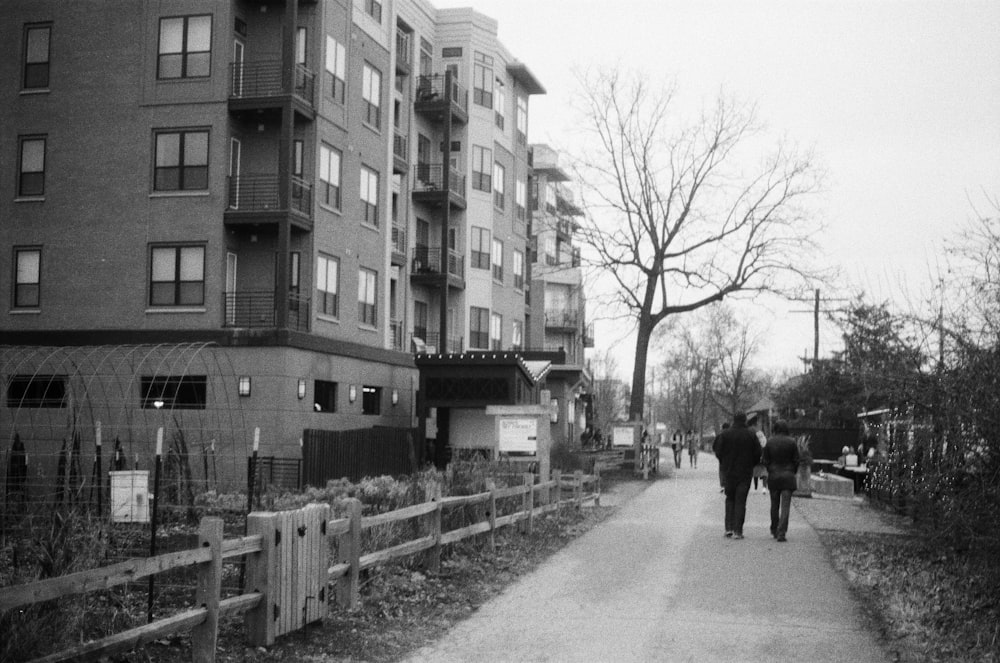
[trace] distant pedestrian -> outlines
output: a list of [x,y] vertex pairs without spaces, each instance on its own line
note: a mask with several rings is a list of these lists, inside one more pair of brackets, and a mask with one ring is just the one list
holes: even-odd
[[698,446],[700,437],[693,434],[688,438],[688,445],[689,467],[696,469],[699,450]]
[[676,429],[671,439],[671,445],[675,464],[675,468],[679,469],[681,466],[681,452],[684,442],[684,437],[682,432],[680,429]]
[[791,496],[797,487],[796,479],[800,457],[796,440],[789,435],[789,427],[785,421],[779,420],[773,426],[773,435],[768,441],[763,451],[762,462],[767,468],[771,502],[770,515],[770,529],[772,536],[780,542],[785,542],[789,519]]
[[[768,493],[767,471],[763,464],[758,464],[753,471],[753,491],[758,492],[758,482],[762,483],[764,495]],[[752,415],[748,420],[748,428],[754,434],[758,441],[761,451],[765,447],[767,440],[766,436],[758,429],[758,421],[756,415]]]
[[747,418],[745,413],[739,412],[734,415],[733,426],[720,434],[718,455],[725,478],[725,536],[737,539],[743,539],[743,529],[746,513],[746,503],[754,467],[760,461],[761,449],[756,437],[747,427]]
[[[730,426],[730,422],[724,422],[721,426],[721,430],[719,434],[717,434],[713,441],[712,450],[713,454],[718,458],[719,454],[719,443],[721,435],[721,431],[727,430]],[[718,472],[720,487],[720,492],[725,492],[725,480],[721,462],[720,460]]]

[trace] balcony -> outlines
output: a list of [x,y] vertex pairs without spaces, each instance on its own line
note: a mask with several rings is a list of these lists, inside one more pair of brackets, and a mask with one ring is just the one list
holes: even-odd
[[418,336],[416,329],[413,336],[414,340],[413,346],[416,353],[428,353],[432,354],[441,353],[462,353],[464,349],[463,345],[464,341],[464,337],[448,335],[447,344],[443,347],[440,343],[440,334],[437,332],[425,332],[426,338]]
[[569,309],[546,309],[544,314],[545,316],[545,327],[549,329],[563,331],[576,331],[580,329],[581,317],[579,310]]
[[393,223],[391,231],[391,240],[392,244],[391,259],[391,264],[396,265],[401,265],[405,264],[405,258],[407,250],[406,243],[406,227]]
[[468,91],[452,78],[450,86],[446,83],[446,76],[438,74],[428,76],[424,75],[418,77],[416,93],[414,104],[414,111],[436,122],[442,122],[450,114],[452,121],[465,125],[468,120]]
[[230,82],[229,109],[234,112],[261,111],[279,111],[285,102],[290,100],[297,112],[310,119],[315,118],[315,74],[301,65],[296,65],[291,88],[287,87],[283,80],[281,60],[272,61],[234,63],[230,64]]
[[227,225],[255,225],[282,222],[285,218],[291,221],[293,228],[309,231],[313,225],[312,185],[302,178],[293,177],[289,201],[287,205],[281,205],[279,190],[280,182],[278,175],[240,175],[228,178],[228,197],[224,220]]
[[590,323],[585,326],[583,336],[583,344],[584,348],[595,348],[594,323]]
[[[275,328],[277,318],[275,291],[224,292],[224,319],[223,326],[227,328]],[[291,292],[288,296],[287,328],[298,331],[308,331],[310,319],[310,298]]]
[[571,221],[563,219],[557,221],[556,226],[557,238],[566,242],[571,242],[573,233],[578,229],[577,224]]
[[396,130],[393,136],[393,174],[405,174],[408,170],[408,141],[407,136]]
[[442,249],[425,247],[418,247],[414,249],[411,271],[411,282],[415,284],[440,285],[443,276],[447,275],[448,285],[464,290],[465,284],[464,278],[465,268],[464,256],[452,250],[447,250],[447,273],[445,273],[442,261]]
[[466,209],[466,180],[465,176],[449,166],[449,181],[446,191],[444,181],[444,166],[440,164],[430,164],[422,163],[414,166],[412,193],[414,202],[428,203],[434,205],[443,205],[445,200],[455,209]]
[[393,319],[390,320],[391,338],[391,349],[397,351],[405,351],[404,344],[404,334],[403,323],[399,320]]

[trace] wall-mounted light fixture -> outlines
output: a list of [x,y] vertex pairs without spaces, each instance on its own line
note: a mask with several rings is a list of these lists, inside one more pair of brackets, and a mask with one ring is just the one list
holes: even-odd
[[239,376],[238,381],[238,395],[241,397],[249,397],[251,394],[251,376]]
[[556,399],[551,399],[550,404],[550,423],[558,423],[559,419],[559,401]]
[[305,398],[306,392],[306,379],[299,379],[297,385],[297,398],[301,400]]
[[356,385],[352,384],[349,387],[349,401],[352,403],[356,401],[357,395],[357,389]]
[[399,398],[399,394],[398,389],[394,388],[391,393],[391,402],[394,406],[398,404]]

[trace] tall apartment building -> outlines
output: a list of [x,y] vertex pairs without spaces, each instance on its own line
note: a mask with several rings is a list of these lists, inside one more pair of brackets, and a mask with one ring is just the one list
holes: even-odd
[[[191,379],[174,361],[167,372],[144,364],[126,379],[122,408],[204,409],[213,390],[226,393],[222,407],[239,407],[247,430],[260,429],[261,454],[296,458],[303,431],[415,426],[435,401],[417,401],[424,370],[440,383],[451,369],[434,366],[434,357],[461,352],[476,366],[494,361],[512,365],[535,398],[542,379],[512,352],[528,347],[533,308],[527,306],[530,166],[527,138],[529,98],[545,91],[529,70],[498,43],[496,22],[470,9],[440,10],[421,0],[4,0],[0,42],[9,46],[0,61],[0,223],[0,291],[8,300],[0,344],[19,347],[86,348],[188,344],[225,374]],[[62,366],[20,359],[5,366],[7,423],[11,431],[38,419],[24,408],[58,407],[59,380],[87,380]]]

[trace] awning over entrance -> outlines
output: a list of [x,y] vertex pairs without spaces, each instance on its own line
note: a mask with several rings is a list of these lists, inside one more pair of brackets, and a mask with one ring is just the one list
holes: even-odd
[[550,361],[525,361],[519,354],[511,352],[484,352],[480,353],[441,354],[416,354],[415,363],[420,372],[420,389],[423,395],[423,402],[428,407],[457,407],[474,408],[496,405],[538,404],[537,386],[549,369]]

